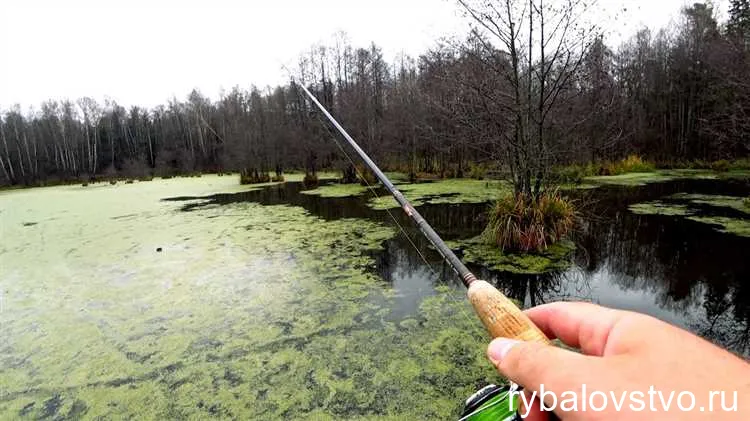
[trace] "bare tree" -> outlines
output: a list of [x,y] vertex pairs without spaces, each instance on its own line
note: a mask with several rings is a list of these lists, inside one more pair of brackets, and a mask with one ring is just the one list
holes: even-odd
[[[572,90],[571,85],[597,30],[594,26],[584,27],[581,16],[587,4],[577,0],[571,0],[554,2],[542,0],[504,0],[489,1],[457,0],[474,22],[475,39],[485,51],[484,57],[496,57],[495,51],[499,48],[507,57],[508,66],[496,60],[486,62],[487,67],[508,81],[510,90],[503,92],[483,94],[503,103],[500,108],[511,113],[498,113],[493,117],[498,121],[507,119],[510,130],[504,133],[505,159],[513,179],[516,194],[523,194],[531,198],[539,195],[551,160],[550,142],[548,136],[551,124],[550,115]],[[500,89],[485,85],[482,89]]]

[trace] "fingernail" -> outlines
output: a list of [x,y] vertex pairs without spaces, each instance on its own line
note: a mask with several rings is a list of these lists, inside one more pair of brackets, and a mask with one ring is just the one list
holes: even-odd
[[503,338],[497,338],[490,343],[488,350],[488,356],[492,363],[496,365],[501,362],[512,348],[521,341],[511,339]]

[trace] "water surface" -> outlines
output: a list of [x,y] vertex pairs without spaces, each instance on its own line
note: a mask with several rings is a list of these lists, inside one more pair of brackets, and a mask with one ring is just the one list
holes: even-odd
[[[370,193],[347,199],[300,194],[300,183],[258,188],[237,186],[234,178],[205,177],[120,185],[74,186],[0,193],[0,337],[0,419],[359,419],[364,420],[455,419],[466,396],[485,383],[501,381],[484,358],[485,334],[470,309],[454,276],[397,209],[391,213],[367,207]],[[681,218],[631,213],[627,206],[681,192],[748,196],[747,181],[684,180],[638,187],[608,187],[574,194],[585,211],[572,267],[564,272],[529,276],[493,272],[479,266],[472,269],[527,306],[562,299],[579,299],[644,312],[687,328],[737,352],[748,354],[750,304],[748,238],[721,233],[711,226]],[[486,204],[425,205],[419,210],[446,240],[471,238],[481,232]]]

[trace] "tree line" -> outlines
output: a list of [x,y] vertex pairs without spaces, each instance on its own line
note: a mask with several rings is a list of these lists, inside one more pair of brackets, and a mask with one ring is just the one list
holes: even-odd
[[401,56],[388,63],[377,45],[357,49],[340,33],[327,45],[317,45],[301,56],[294,70],[294,82],[275,87],[242,89],[236,86],[214,101],[195,90],[184,100],[173,99],[152,109],[135,106],[127,108],[109,99],[101,103],[90,98],[46,102],[27,112],[16,106],[0,114],[0,184],[34,184],[99,177],[163,176],[201,172],[252,171],[281,173],[292,168],[314,173],[320,168],[349,168],[332,139],[335,135],[301,94],[297,83],[304,83],[383,167],[409,172],[463,177],[477,164],[496,167],[511,175],[518,193],[537,193],[552,166],[615,159],[634,153],[661,162],[726,159],[749,156],[750,140],[750,0],[732,0],[727,22],[719,22],[711,3],[697,3],[683,10],[677,26],[653,32],[644,28],[617,48],[611,48],[600,30],[577,19],[585,5],[577,1],[512,0],[456,1],[474,26],[465,39],[444,41],[418,57]]

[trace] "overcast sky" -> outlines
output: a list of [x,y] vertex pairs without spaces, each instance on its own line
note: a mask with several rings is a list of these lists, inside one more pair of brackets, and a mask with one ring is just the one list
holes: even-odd
[[[284,81],[279,61],[290,63],[303,51],[316,42],[326,42],[338,31],[345,31],[354,46],[366,46],[372,41],[381,46],[389,59],[402,52],[416,56],[432,46],[440,37],[466,33],[467,24],[451,0],[250,0],[240,1],[218,0],[118,0],[0,0],[0,109],[18,103],[25,108],[45,100],[91,96],[101,101],[106,95],[125,105],[155,106],[174,96],[184,99],[193,87],[216,99],[221,88],[273,85]],[[632,34],[641,25],[658,28],[669,24],[683,5],[691,4],[693,0],[599,0],[600,16],[617,38]],[[611,19],[624,5],[628,10],[616,21]],[[718,1],[723,14],[726,1]]]

